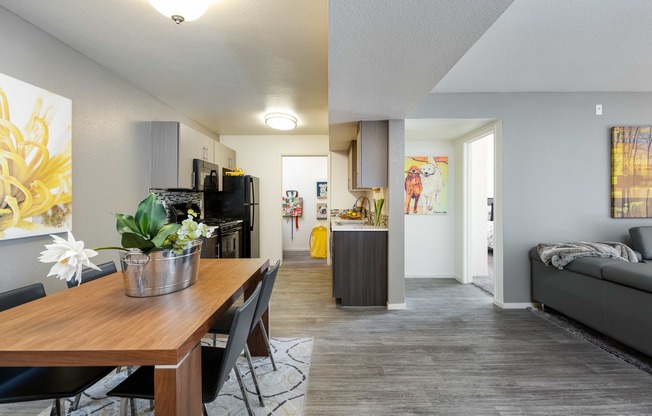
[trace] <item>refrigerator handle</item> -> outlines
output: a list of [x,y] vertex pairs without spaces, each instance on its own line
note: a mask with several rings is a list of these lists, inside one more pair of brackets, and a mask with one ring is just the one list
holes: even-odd
[[249,181],[251,196],[251,202],[252,204],[256,204],[255,195],[254,183],[253,178],[249,177]]
[[251,221],[250,222],[250,230],[248,231],[254,231],[255,213],[255,209],[258,207],[255,205],[251,205],[250,216]]

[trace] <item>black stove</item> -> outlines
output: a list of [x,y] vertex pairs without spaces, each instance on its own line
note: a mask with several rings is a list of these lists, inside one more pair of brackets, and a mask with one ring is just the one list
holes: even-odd
[[215,226],[219,227],[219,231],[221,235],[237,232],[242,228],[242,220],[237,220],[229,218],[206,218],[201,221],[208,226]]

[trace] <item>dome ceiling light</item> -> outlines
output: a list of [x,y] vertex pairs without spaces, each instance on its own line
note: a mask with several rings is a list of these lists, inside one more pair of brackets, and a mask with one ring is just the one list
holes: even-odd
[[270,127],[279,130],[291,130],[297,127],[297,118],[288,114],[282,113],[270,113],[265,115],[265,123]]
[[206,11],[212,0],[194,0],[190,1],[184,0],[149,0],[150,4],[160,13],[170,18],[177,24],[187,21],[195,20],[202,16]]

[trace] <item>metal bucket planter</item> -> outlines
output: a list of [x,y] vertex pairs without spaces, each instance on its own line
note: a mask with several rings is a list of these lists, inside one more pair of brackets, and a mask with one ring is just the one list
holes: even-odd
[[126,295],[133,297],[146,297],[162,295],[178,291],[188,287],[195,283],[198,278],[200,256],[202,240],[194,240],[188,244],[182,252],[176,253],[172,250],[155,251],[147,255],[136,249],[123,254],[121,258]]

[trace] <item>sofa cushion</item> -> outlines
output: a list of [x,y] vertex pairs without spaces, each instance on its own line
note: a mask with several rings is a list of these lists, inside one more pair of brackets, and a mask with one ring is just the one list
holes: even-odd
[[632,263],[620,261],[602,266],[602,275],[604,280],[609,281],[641,290],[652,293],[652,264],[648,263]]
[[597,257],[582,257],[574,260],[564,267],[565,269],[571,271],[583,274],[600,279],[603,278],[602,270],[604,266],[615,262],[618,263],[623,263],[623,261],[618,259]]
[[633,227],[629,229],[629,233],[635,250],[641,253],[643,260],[652,260],[652,226],[640,226],[638,227]]

